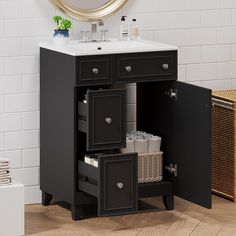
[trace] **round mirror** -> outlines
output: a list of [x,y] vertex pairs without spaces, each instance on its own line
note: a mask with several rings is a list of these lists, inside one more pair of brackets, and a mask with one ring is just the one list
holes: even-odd
[[117,11],[122,7],[129,1],[127,0],[49,0],[51,3],[64,13],[75,19],[90,21],[99,20],[109,16],[113,14]]

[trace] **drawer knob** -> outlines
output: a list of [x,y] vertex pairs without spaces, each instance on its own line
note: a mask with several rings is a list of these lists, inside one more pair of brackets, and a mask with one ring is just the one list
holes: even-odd
[[131,72],[132,71],[132,67],[130,66],[125,66],[125,70],[128,72]]
[[99,72],[98,68],[93,68],[92,71],[94,74],[98,74]]
[[169,68],[169,64],[162,64],[163,69],[167,70]]
[[107,124],[111,124],[112,123],[112,119],[110,117],[106,117],[105,120],[105,121]]
[[124,185],[122,182],[117,182],[116,186],[117,186],[118,189],[123,189]]

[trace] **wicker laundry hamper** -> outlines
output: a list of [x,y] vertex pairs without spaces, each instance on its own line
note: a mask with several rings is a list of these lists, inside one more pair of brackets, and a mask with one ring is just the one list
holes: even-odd
[[139,183],[158,182],[162,180],[163,172],[163,152],[156,152],[158,153],[153,153],[139,154],[138,157],[138,181]]
[[219,91],[213,92],[213,96],[212,101],[213,101],[212,116],[212,191],[216,194],[222,196],[231,200],[236,201],[236,90],[226,90],[224,91]]

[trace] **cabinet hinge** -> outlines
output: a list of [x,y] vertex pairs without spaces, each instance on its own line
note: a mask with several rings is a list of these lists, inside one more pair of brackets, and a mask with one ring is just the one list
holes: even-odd
[[164,93],[168,96],[168,97],[172,99],[177,100],[177,89],[169,89],[169,90]]
[[165,166],[165,170],[169,171],[171,174],[174,174],[174,176],[177,176],[177,164],[169,164],[169,166]]

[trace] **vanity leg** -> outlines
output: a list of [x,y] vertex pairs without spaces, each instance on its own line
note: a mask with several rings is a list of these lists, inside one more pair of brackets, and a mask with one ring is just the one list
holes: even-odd
[[43,191],[42,192],[42,204],[43,206],[47,206],[50,205],[51,201],[53,197],[53,196]]
[[167,196],[163,196],[163,202],[167,210],[173,210],[174,208],[174,195],[169,195]]
[[75,205],[71,205],[71,211],[72,219],[75,221],[80,220],[82,215],[82,206]]

